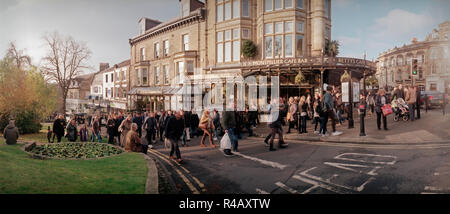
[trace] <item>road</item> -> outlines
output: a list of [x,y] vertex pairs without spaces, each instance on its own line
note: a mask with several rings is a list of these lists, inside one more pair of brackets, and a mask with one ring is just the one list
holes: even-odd
[[248,138],[239,141],[239,153],[232,157],[225,157],[219,149],[199,147],[199,138],[194,138],[188,147],[180,147],[184,163],[180,165],[168,159],[169,150],[160,143],[150,150],[149,155],[159,163],[163,173],[167,174],[173,188],[172,193],[195,194],[229,194],[238,193],[261,194],[359,194],[388,194],[392,193],[417,194],[450,193],[450,144],[386,145],[371,145],[343,143],[313,142],[308,142],[297,140],[290,140],[288,148],[270,152],[261,138]]

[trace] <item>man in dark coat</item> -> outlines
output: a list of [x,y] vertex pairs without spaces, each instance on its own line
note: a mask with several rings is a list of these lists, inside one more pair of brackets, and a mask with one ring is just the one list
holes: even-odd
[[119,128],[124,118],[123,118],[122,114],[118,114],[114,120],[115,123],[114,130],[115,135],[118,139],[119,144],[118,142],[119,145],[121,141],[120,140],[121,133],[119,132]]
[[19,132],[17,128],[15,125],[13,120],[10,120],[9,124],[5,127],[3,134],[5,139],[6,139],[6,144],[11,145],[16,144],[19,137]]
[[222,119],[222,125],[226,134],[227,132],[232,144],[232,150],[236,152],[238,152],[238,138],[236,135],[236,130],[237,124],[235,116],[236,116],[235,111],[229,111],[234,107],[234,103],[230,103],[227,110],[223,112]]
[[176,111],[178,112],[175,112],[175,116],[170,116],[168,120],[167,125],[165,128],[165,136],[167,139],[171,144],[170,158],[174,160],[173,154],[175,153],[176,154],[177,162],[182,162],[181,156],[178,144],[178,142],[181,137],[183,133],[184,127],[184,122],[182,117],[181,116],[180,112]]
[[137,124],[138,128],[137,133],[138,131],[139,137],[142,137],[142,126],[144,121],[143,117],[139,111],[133,119],[132,122]]
[[55,121],[54,120],[53,127],[53,133],[54,133],[53,137],[52,142],[54,142],[55,135],[57,137],[57,141],[58,143],[61,142],[61,139],[64,135],[64,131],[66,126],[66,122],[63,118],[63,116],[61,113]]
[[149,145],[152,144],[152,140],[156,134],[157,126],[157,122],[156,120],[153,112],[151,112],[149,117],[147,119],[144,124],[144,128],[145,128],[147,133],[146,136],[147,141]]
[[197,131],[199,123],[199,121],[200,121],[197,113],[193,110],[192,111],[190,121],[190,126],[191,130],[190,131],[191,137],[196,136],[197,136],[198,132]]

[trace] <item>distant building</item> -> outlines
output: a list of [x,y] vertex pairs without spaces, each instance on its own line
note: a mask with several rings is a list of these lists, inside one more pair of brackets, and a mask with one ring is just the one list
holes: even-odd
[[417,77],[414,78],[414,83],[424,90],[431,91],[443,91],[450,86],[450,21],[439,24],[439,30],[434,29],[432,33],[428,35],[424,41],[417,41],[417,39],[413,39],[412,43],[401,47],[396,47],[391,50],[381,53],[378,58],[377,63],[377,71],[376,75],[381,87],[387,85],[392,88],[399,84],[411,84],[413,80],[411,74],[412,59],[417,59],[419,71]]
[[85,113],[89,113],[89,101],[88,97],[90,93],[92,80],[94,76],[94,72],[90,74],[86,74],[75,77],[71,83],[70,87],[68,91],[66,102],[66,114]]

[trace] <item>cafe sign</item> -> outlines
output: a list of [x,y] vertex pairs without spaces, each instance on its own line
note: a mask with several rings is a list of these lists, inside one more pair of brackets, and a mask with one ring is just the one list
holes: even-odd
[[318,65],[341,66],[370,66],[375,68],[375,63],[371,61],[360,59],[355,58],[337,57],[305,57],[303,58],[298,58],[276,59],[271,59],[255,61],[249,61],[241,63],[244,66],[259,66],[282,65],[302,65],[307,66]]

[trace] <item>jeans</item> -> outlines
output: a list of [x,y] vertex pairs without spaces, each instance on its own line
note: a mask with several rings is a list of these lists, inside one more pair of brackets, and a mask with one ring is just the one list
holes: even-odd
[[272,132],[271,130],[270,146],[272,147],[273,146],[273,142],[276,135],[277,133],[279,137],[279,143],[280,145],[283,141],[283,139],[282,130],[279,128],[271,128]]
[[328,112],[328,116],[327,120],[329,118],[331,119],[332,131],[335,132],[336,132],[336,123],[335,119],[336,117],[333,110],[329,110]]
[[109,133],[108,143],[110,144],[114,144],[114,133]]
[[91,136],[91,141],[94,142],[95,142],[95,138],[97,137],[97,141],[100,142],[101,142],[101,140],[100,131],[99,131],[96,133],[93,132]]
[[234,133],[234,128],[229,128],[228,130],[228,134],[230,138],[232,145],[232,147],[233,151],[237,151],[238,149],[238,141],[237,137]]
[[314,121],[315,125],[314,131],[318,131],[317,130],[318,125],[319,127],[320,128],[319,124],[320,126],[320,117],[314,117]]
[[183,132],[182,139],[182,145],[187,145],[186,141],[188,140],[189,142],[190,138],[190,128],[185,128]]
[[408,104],[408,105],[410,116],[411,121],[414,121],[415,119],[415,104]]
[[178,160],[179,158],[180,160],[181,156],[178,144],[178,140],[176,140],[168,138],[169,142],[171,143],[171,147],[170,156],[173,156],[174,152],[175,153]]
[[320,117],[320,125],[319,134],[326,134],[327,130],[327,127],[328,117]]
[[214,132],[216,138],[219,139],[218,129],[219,128],[215,127]]
[[307,133],[306,128],[306,124],[307,116],[302,116],[300,117],[301,119],[301,128],[299,129],[300,133]]

